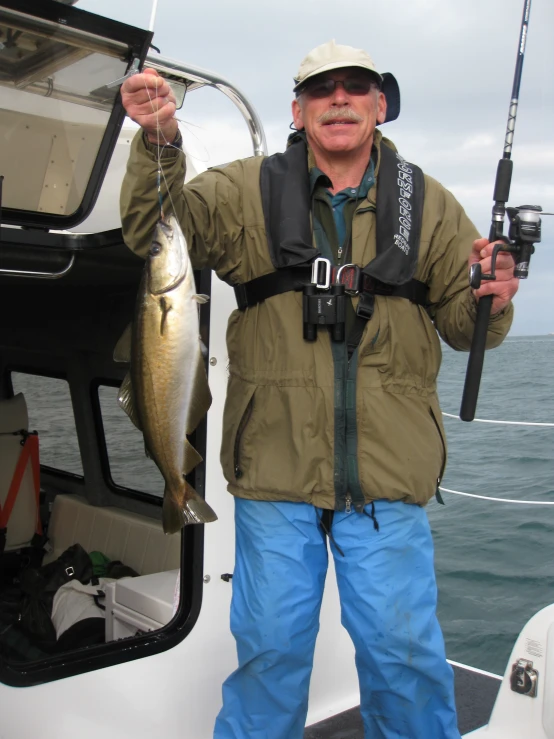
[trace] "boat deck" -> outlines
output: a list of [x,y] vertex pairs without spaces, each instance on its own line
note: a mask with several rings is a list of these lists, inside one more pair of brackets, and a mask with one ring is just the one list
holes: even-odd
[[[458,724],[460,732],[463,735],[488,723],[497,694],[501,684],[501,680],[491,676],[477,672],[469,668],[454,666],[456,703],[458,712]],[[304,739],[364,739],[363,727],[359,709],[354,708],[307,728],[304,734]]]

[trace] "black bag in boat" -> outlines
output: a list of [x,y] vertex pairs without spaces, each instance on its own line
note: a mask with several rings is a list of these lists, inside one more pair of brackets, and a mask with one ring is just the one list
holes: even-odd
[[55,593],[63,585],[72,580],[78,580],[84,584],[89,582],[93,574],[92,562],[89,555],[79,544],[75,544],[66,550],[57,560],[37,569],[28,568],[21,575],[20,584],[22,595],[19,623],[20,627],[24,631],[45,649],[56,646],[56,631],[51,620],[52,606]]
[[21,607],[21,601],[22,595],[20,587],[16,586],[13,586],[0,591],[0,633],[3,633],[3,627],[17,622],[19,619]]

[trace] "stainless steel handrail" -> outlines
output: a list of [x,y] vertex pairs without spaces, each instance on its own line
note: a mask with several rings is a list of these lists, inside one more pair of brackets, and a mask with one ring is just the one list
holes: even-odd
[[229,81],[210,71],[184,64],[176,60],[148,54],[144,65],[155,69],[163,75],[164,71],[174,76],[216,88],[230,99],[239,110],[248,126],[252,141],[255,155],[267,155],[267,144],[261,120],[253,107],[244,94]]
[[46,279],[59,279],[68,273],[73,266],[75,259],[75,254],[72,253],[68,264],[64,269],[59,272],[39,272],[31,271],[13,270],[0,268],[0,274],[15,277],[35,278]]

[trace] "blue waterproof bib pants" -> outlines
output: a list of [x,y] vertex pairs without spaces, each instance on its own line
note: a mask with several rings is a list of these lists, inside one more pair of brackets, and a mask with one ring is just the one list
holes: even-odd
[[[400,502],[377,501],[374,508],[380,531],[368,516],[354,512],[334,512],[331,541],[341,602],[342,622],[354,642],[361,697],[361,709],[366,739],[458,739],[452,670],[446,661],[442,634],[436,616],[436,586],[433,561],[433,544],[425,509]],[[308,691],[328,558],[326,539],[318,522],[321,511],[308,504],[251,501],[235,499],[236,551],[230,626],[237,642],[239,667],[223,684],[223,707],[215,724],[214,739],[302,739],[308,706]]]

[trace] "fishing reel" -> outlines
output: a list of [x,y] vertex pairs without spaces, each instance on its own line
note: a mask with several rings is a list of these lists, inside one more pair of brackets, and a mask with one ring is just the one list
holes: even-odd
[[[514,257],[515,264],[514,271],[514,277],[521,279],[527,279],[529,272],[529,266],[531,257],[535,250],[535,244],[541,242],[541,221],[542,207],[534,205],[525,205],[517,207],[506,207],[509,220],[509,230],[508,237],[501,235],[497,238],[504,243],[495,244],[492,255],[490,274],[483,274],[480,263],[472,265],[470,269],[469,280],[472,288],[479,289],[483,280],[496,281],[495,271],[497,255],[500,251],[511,253]],[[543,215],[550,215],[548,212]]]

